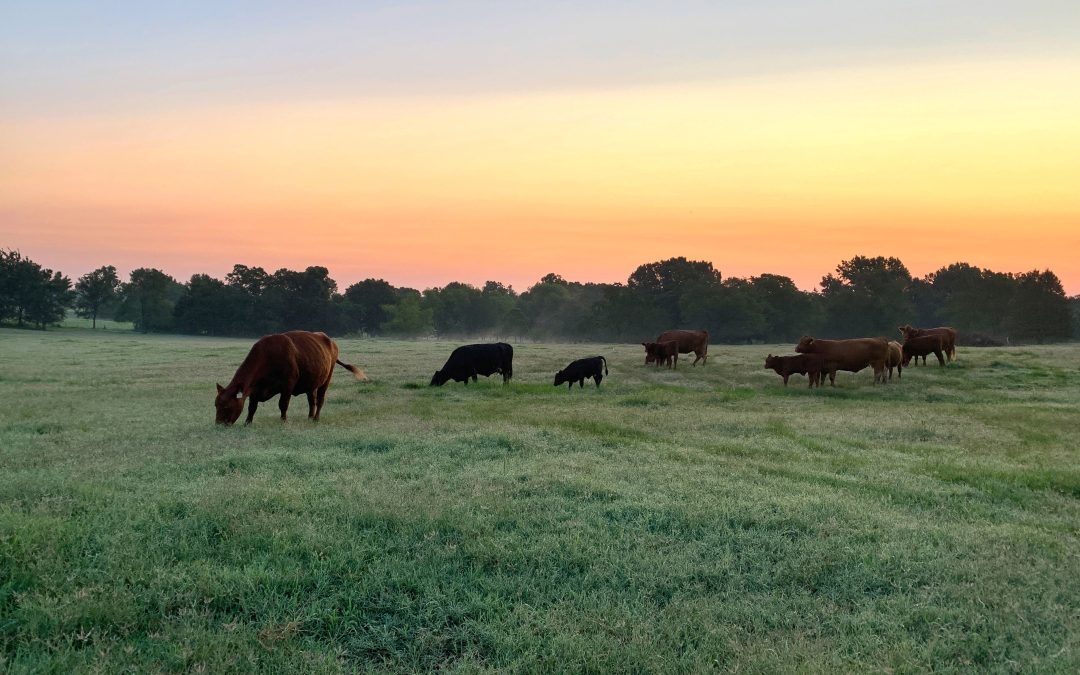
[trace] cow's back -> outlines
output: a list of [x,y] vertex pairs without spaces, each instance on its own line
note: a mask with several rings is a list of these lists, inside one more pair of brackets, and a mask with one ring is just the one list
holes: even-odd
[[707,331],[701,330],[686,330],[678,329],[676,330],[669,330],[662,333],[657,337],[656,342],[661,343],[673,341],[677,343],[678,348],[681,353],[687,353],[691,351],[696,351],[708,344],[708,335]]
[[282,334],[292,342],[294,348],[298,379],[295,390],[307,392],[326,384],[331,378],[335,362],[338,356],[338,349],[335,343],[323,332],[290,331]]
[[820,354],[828,361],[835,362],[843,369],[854,367],[862,368],[876,363],[883,367],[888,358],[889,350],[888,342],[883,338],[857,338],[841,340],[815,339],[811,346],[811,351],[802,353],[815,353]]

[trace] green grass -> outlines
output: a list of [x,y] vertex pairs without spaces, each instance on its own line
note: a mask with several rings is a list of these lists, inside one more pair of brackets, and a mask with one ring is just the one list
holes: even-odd
[[[709,365],[672,372],[644,367],[640,347],[621,345],[519,345],[513,384],[424,386],[452,348],[452,343],[341,340],[343,358],[362,366],[374,381],[358,384],[339,369],[319,425],[306,422],[306,402],[294,400],[289,424],[278,422],[274,403],[262,406],[251,428],[213,426],[214,382],[227,383],[251,342],[64,329],[45,332],[0,330],[0,672],[45,671],[339,672],[360,670],[575,671],[1077,671],[1080,664],[1080,345],[960,351],[957,364],[908,369],[900,382],[874,388],[869,372],[839,375],[837,388],[808,391],[800,376],[787,388],[762,365],[766,353],[790,353],[791,346],[713,347]],[[575,357],[606,354],[612,371],[601,390],[552,387],[552,374]]]

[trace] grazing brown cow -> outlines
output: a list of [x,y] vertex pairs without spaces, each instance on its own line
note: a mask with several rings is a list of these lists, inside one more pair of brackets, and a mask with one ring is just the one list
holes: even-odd
[[334,341],[322,332],[291,331],[284,333],[264,336],[255,343],[227,386],[217,385],[216,408],[216,423],[231,425],[240,417],[245,401],[250,401],[245,425],[251,423],[258,404],[278,395],[281,418],[285,422],[291,396],[306,394],[309,406],[309,418],[318,421],[335,363],[349,370],[359,381],[368,379],[360,369],[338,359],[338,347]]
[[[958,341],[958,333],[956,329],[949,327],[939,327],[926,329],[916,328],[906,324],[898,327],[905,340],[914,337],[919,337],[927,335],[941,335],[943,339],[943,352],[947,357],[949,361],[955,360],[956,354],[955,348]],[[925,356],[923,356],[923,362],[925,365]]]
[[890,381],[895,367],[898,379],[902,378],[903,361],[903,354],[902,345],[895,341],[889,341],[889,357],[886,365],[888,369]]
[[809,387],[820,386],[823,376],[827,371],[826,363],[824,357],[819,354],[801,354],[790,356],[776,356],[769,354],[765,361],[765,369],[771,369],[783,378],[784,386],[788,385],[789,376],[793,374],[807,375],[809,380]]
[[903,357],[902,362],[905,367],[914,358],[922,356],[925,364],[925,356],[931,353],[935,354],[939,362],[939,366],[945,366],[943,354],[946,350],[946,336],[939,334],[933,334],[907,338],[902,346]]
[[678,343],[673,340],[661,342],[655,342],[641,343],[645,346],[647,353],[646,363],[655,362],[657,369],[662,364],[667,365],[670,370],[674,366],[676,370],[679,352]]
[[692,364],[694,367],[700,359],[704,366],[707,361],[707,355],[709,340],[709,333],[704,330],[671,330],[661,333],[654,343],[641,343],[646,349],[646,364],[653,363],[655,358],[651,350],[650,345],[672,341],[677,343],[678,353],[686,354],[691,352],[695,353],[696,358]]
[[831,384],[835,387],[835,370],[857,372],[869,366],[874,369],[874,383],[886,383],[885,372],[889,349],[887,340],[883,338],[864,338],[837,340],[816,339],[810,336],[803,336],[796,348],[796,352],[803,354],[820,354],[827,360]]

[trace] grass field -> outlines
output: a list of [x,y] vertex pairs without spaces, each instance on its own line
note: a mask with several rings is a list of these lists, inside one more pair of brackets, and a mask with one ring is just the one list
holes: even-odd
[[[516,345],[514,382],[426,387],[453,343],[341,340],[343,358],[365,368],[373,382],[357,383],[339,368],[319,425],[306,422],[306,402],[294,399],[290,423],[280,424],[273,402],[261,407],[252,427],[213,425],[214,382],[227,383],[252,341],[152,336],[65,328],[48,332],[0,331],[0,671],[332,672],[375,669],[634,671],[740,670],[881,671],[938,670],[1076,672],[1080,665],[1080,345],[960,351],[956,364],[906,370],[902,381],[874,388],[869,372],[840,375],[837,388],[808,391],[800,376],[787,388],[762,367],[765,353],[791,353],[791,347],[713,347],[709,365],[670,372],[644,367],[640,345]],[[574,357],[606,354],[612,371],[601,390],[553,388],[552,373]]]

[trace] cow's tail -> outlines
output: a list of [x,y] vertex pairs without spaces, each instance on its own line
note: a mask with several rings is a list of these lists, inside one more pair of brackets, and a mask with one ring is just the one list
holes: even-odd
[[364,381],[368,381],[368,379],[364,372],[359,368],[353,365],[344,362],[337,358],[336,363],[341,366],[350,371],[357,380]]
[[608,372],[608,368],[606,358],[602,356],[600,356],[600,357],[603,362],[604,366],[604,374],[606,375],[610,374]]

